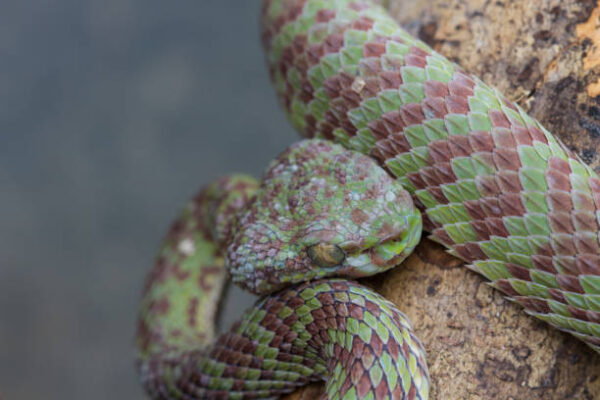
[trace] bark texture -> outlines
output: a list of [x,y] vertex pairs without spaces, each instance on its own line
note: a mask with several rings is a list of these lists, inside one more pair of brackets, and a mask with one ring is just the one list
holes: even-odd
[[598,171],[600,166],[600,153],[598,149],[600,142],[600,2],[596,0],[542,0],[530,1],[496,0],[390,0],[388,8],[403,26],[443,54],[520,104]]
[[[396,303],[410,318],[417,334],[426,345],[433,388],[431,399],[600,399],[600,356],[570,336],[559,332],[525,314],[520,307],[504,299],[500,293],[487,286],[482,278],[466,269],[460,261],[446,254],[440,247],[425,239],[415,253],[400,267],[365,282]],[[543,0],[531,1],[495,0],[388,0],[386,5],[403,26],[442,53],[519,103],[598,171],[600,171],[600,116],[600,0]],[[289,397],[293,399],[316,399],[323,389],[318,385],[314,385]]]

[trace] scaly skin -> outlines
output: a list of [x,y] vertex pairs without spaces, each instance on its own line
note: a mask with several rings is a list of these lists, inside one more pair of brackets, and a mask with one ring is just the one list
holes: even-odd
[[217,181],[200,192],[170,229],[145,286],[137,332],[138,368],[148,394],[155,399],[248,398],[271,397],[290,392],[309,381],[327,380],[325,398],[427,399],[430,390],[423,346],[411,332],[408,320],[389,301],[356,283],[339,279],[317,280],[289,287],[261,300],[228,331],[213,342],[215,306],[223,288],[228,265],[235,282],[258,294],[267,294],[290,284],[336,275],[356,277],[374,274],[395,266],[409,254],[420,239],[421,218],[406,191],[370,158],[326,141],[310,140],[289,147],[268,169],[260,186],[250,177],[235,176]]
[[[171,229],[145,288],[138,331],[138,365],[147,391],[153,398],[171,399],[267,397],[285,393],[312,380],[327,379],[327,398],[428,398],[429,384],[423,348],[411,332],[408,321],[393,305],[356,283],[323,277],[338,275],[358,278],[396,266],[412,249],[420,237],[421,220],[409,200],[410,194],[424,214],[424,228],[437,240],[534,315],[600,349],[600,282],[599,229],[600,179],[544,127],[498,93],[404,32],[383,9],[368,0],[263,0],[263,38],[275,87],[294,125],[307,137],[320,137],[370,156],[372,160],[323,141],[306,141],[289,149],[269,168],[260,187],[247,177],[234,177],[207,187]],[[280,290],[251,308],[231,330],[212,343],[214,306],[224,284],[227,265],[235,282],[256,293],[267,294]],[[375,163],[386,169],[395,179],[382,172]]]
[[281,154],[266,172],[255,199],[241,215],[227,252],[229,267],[234,281],[255,294],[268,294],[287,285],[312,279],[331,276],[362,277],[382,272],[399,264],[414,248],[420,239],[422,220],[408,193],[372,160],[365,156],[324,141],[306,141],[292,146]]
[[432,50],[400,28],[384,9],[367,0],[263,0],[263,36],[272,78],[279,96],[294,126],[306,137],[321,137],[368,155],[389,171],[411,194],[424,215],[424,228],[434,240],[446,246],[452,254],[465,260],[473,270],[483,275],[510,298],[524,306],[527,312],[579,338],[596,350],[600,350],[600,276],[599,233],[600,178],[539,123],[499,93]]

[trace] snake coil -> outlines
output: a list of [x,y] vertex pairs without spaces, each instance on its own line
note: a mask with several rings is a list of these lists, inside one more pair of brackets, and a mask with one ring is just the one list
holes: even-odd
[[[380,272],[398,264],[413,249],[420,236],[421,220],[410,199],[422,213],[423,230],[534,316],[581,339],[598,352],[600,346],[600,177],[538,122],[498,92],[403,31],[382,7],[369,0],[262,0],[262,35],[270,72],[278,96],[292,123],[304,137],[321,139],[301,142],[284,152],[269,169],[260,185],[248,176],[234,176],[206,187],[171,228],[145,286],[137,334],[138,366],[146,389],[153,398],[172,399],[274,397],[313,380],[327,379],[326,398],[427,399],[429,384],[423,347],[410,330],[410,323],[392,304],[359,284],[332,276],[354,278]],[[227,265],[235,283],[266,296],[226,333],[214,340],[215,305],[227,278]]]

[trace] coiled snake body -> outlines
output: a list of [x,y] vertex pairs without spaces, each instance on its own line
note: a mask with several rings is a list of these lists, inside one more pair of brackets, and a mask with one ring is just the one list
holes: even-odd
[[[358,284],[329,276],[354,278],[380,272],[398,264],[417,245],[422,222],[410,199],[422,213],[423,229],[531,314],[583,340],[597,352],[600,348],[600,178],[524,110],[403,31],[383,9],[369,0],[263,0],[263,38],[272,79],[282,103],[295,127],[310,140],[292,146],[271,165],[260,184],[245,176],[233,176],[205,188],[171,229],[146,285],[138,330],[138,363],[145,386],[152,397],[169,399],[267,397],[285,393],[311,380],[327,379],[327,398],[428,398],[429,386],[424,351],[405,317],[390,303]],[[225,281],[226,264],[235,282],[258,294],[269,294],[210,347],[215,304]]]

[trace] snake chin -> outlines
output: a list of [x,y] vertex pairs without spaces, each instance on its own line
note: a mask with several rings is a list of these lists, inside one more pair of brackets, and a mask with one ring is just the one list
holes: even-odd
[[373,275],[381,273],[398,265],[411,254],[420,240],[422,232],[422,220],[419,214],[415,214],[406,218],[406,228],[396,235],[384,240],[373,246],[353,254],[348,254],[346,258],[344,266],[338,268],[336,276],[351,278],[359,278]]

